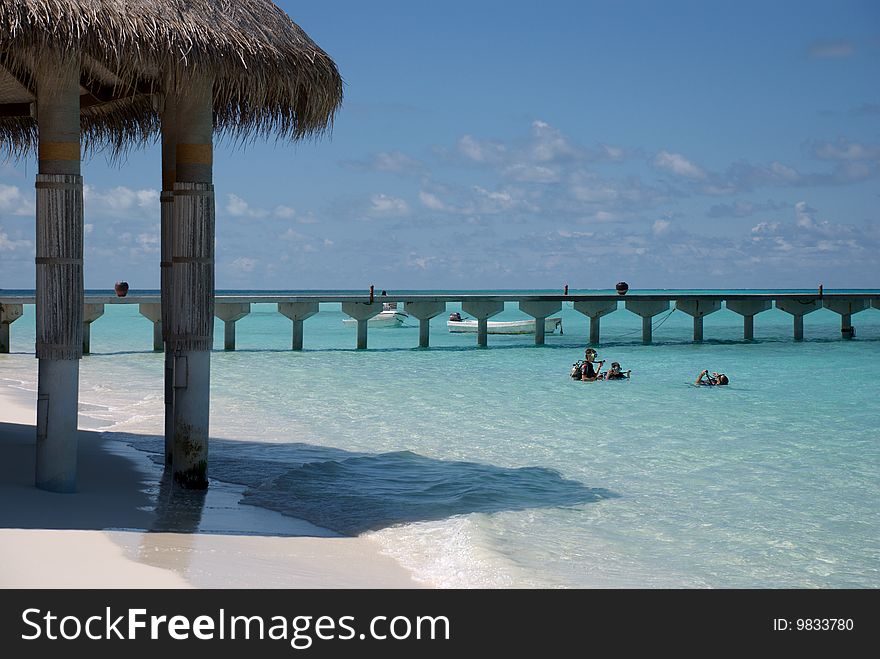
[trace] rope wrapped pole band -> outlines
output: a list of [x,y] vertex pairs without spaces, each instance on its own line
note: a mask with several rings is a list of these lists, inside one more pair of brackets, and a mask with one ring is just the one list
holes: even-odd
[[176,161],[178,165],[182,164],[211,165],[213,161],[212,152],[212,144],[200,144],[178,143],[176,149]]
[[38,148],[38,156],[39,160],[55,160],[80,161],[80,142],[62,142],[40,141]]
[[70,190],[78,190],[82,188],[82,182],[63,182],[41,181],[37,181],[34,187],[38,190],[47,189]]

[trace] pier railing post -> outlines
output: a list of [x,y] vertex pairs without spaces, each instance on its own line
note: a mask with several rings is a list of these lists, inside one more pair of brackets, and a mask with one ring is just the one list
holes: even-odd
[[795,341],[802,341],[804,336],[803,325],[803,316],[815,311],[823,306],[823,300],[816,298],[780,298],[775,300],[776,308],[793,315],[793,337]]
[[754,340],[754,316],[771,308],[772,302],[768,299],[729,299],[725,301],[727,309],[743,316],[743,334],[744,340]]
[[158,352],[163,350],[163,337],[162,314],[161,304],[157,303],[139,303],[139,313],[153,323],[153,350]]
[[703,340],[703,317],[717,311],[721,308],[721,301],[716,299],[686,299],[676,300],[675,304],[675,308],[693,317],[694,332],[693,333],[693,341],[698,342]]
[[852,339],[855,333],[851,321],[852,314],[860,312],[868,307],[868,300],[864,299],[832,298],[824,298],[824,307],[833,311],[841,316],[841,335],[843,339]]
[[216,303],[214,311],[216,317],[224,321],[224,349],[227,351],[235,351],[235,323],[250,313],[250,303]]
[[600,318],[617,310],[617,300],[599,301],[577,301],[573,303],[574,310],[587,316],[590,318],[589,331],[589,343],[596,346],[600,341]]
[[83,354],[90,354],[90,327],[92,323],[103,315],[104,311],[104,304],[94,304],[90,303],[84,305],[83,326]]
[[504,308],[504,303],[500,301],[483,298],[462,300],[462,310],[478,319],[478,329],[477,344],[481,347],[487,347],[488,319],[502,312]]
[[307,302],[279,302],[277,306],[279,312],[293,321],[292,342],[292,350],[301,351],[303,347],[304,321],[319,312],[319,302]]
[[624,303],[626,309],[642,317],[642,337],[643,343],[648,344],[652,343],[652,318],[660,313],[668,310],[670,306],[670,300],[628,300]]
[[11,349],[11,338],[10,325],[23,315],[23,305],[19,304],[0,304],[0,353],[9,353]]
[[545,341],[545,320],[553,314],[559,312],[562,307],[561,302],[549,301],[537,301],[521,300],[519,303],[519,309],[523,312],[535,318],[535,345],[544,345]]
[[377,315],[381,312],[383,307],[382,303],[373,301],[373,303],[353,302],[342,302],[342,312],[357,320],[357,349],[367,349],[367,324],[369,319]]
[[422,301],[412,302],[404,301],[404,311],[419,320],[419,346],[425,348],[429,347],[429,336],[430,320],[446,310],[446,303],[442,302]]

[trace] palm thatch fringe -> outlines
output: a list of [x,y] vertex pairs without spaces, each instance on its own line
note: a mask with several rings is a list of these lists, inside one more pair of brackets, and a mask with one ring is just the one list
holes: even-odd
[[[214,93],[215,128],[219,134],[240,142],[270,135],[287,140],[318,136],[332,128],[333,118],[342,101],[343,83],[335,64],[283,11],[268,0],[0,0],[0,54],[3,66],[24,80],[53,65],[49,53],[76,51],[83,53],[83,77],[113,88],[121,101],[84,110],[84,151],[107,145],[114,151],[154,140],[159,128],[156,113],[144,91],[183,96],[191,79],[210,73],[215,80]],[[32,118],[0,118],[0,148],[17,157],[35,148],[35,127]]]

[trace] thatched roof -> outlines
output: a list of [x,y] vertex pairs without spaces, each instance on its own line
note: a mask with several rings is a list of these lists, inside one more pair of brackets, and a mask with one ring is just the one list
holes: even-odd
[[334,62],[282,10],[267,0],[0,0],[0,148],[18,156],[35,148],[36,122],[21,110],[34,100],[34,77],[40,66],[55,66],[48,53],[81,51],[83,145],[87,148],[110,145],[114,150],[155,137],[159,125],[152,94],[186,94],[189,77],[208,73],[214,76],[215,130],[239,139],[272,135],[293,140],[322,133],[329,128],[342,99],[342,82]]

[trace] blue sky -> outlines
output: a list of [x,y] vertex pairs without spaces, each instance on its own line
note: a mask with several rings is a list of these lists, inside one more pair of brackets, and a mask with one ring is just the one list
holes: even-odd
[[[331,2],[279,0],[279,4],[335,59],[345,80],[345,100],[330,138],[300,144],[256,142],[243,149],[216,144],[217,288],[367,288],[372,282],[378,289],[607,288],[623,278],[636,288],[860,287],[880,287],[880,83],[880,4],[873,2],[518,2],[490,0]],[[86,287],[107,288],[122,278],[135,289],[159,287],[159,148],[133,153],[118,167],[99,155],[86,162]],[[33,159],[0,166],[0,288],[34,287]]]

